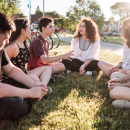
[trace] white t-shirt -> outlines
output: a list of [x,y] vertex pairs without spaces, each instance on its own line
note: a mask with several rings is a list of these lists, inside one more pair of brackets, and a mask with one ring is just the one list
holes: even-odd
[[125,69],[130,69],[130,47],[129,49],[127,45],[124,45],[123,55],[122,58],[121,62],[124,62],[122,64],[122,68]]
[[94,44],[90,44],[89,48],[85,51],[82,51],[79,47],[79,38],[73,38],[71,42],[71,50],[74,50],[74,58],[76,58],[82,61],[83,62],[85,62],[87,60],[98,60],[99,58],[100,43],[101,42],[97,39],[96,39]]

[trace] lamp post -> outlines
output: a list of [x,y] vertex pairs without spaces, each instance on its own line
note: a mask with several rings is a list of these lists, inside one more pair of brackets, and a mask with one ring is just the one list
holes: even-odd
[[43,1],[43,18],[44,16],[44,0]]
[[30,4],[29,9],[30,7],[29,19],[31,22],[31,0],[29,0],[29,6]]
[[31,22],[31,0],[29,0],[29,4],[27,4],[27,6],[29,9],[29,19]]

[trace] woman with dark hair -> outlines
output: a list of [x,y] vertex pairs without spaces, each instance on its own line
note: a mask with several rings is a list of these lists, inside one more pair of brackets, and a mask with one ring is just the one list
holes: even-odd
[[[28,49],[26,44],[26,40],[30,38],[31,34],[30,25],[28,20],[27,19],[19,18],[20,19],[16,19],[14,22],[16,26],[16,31],[13,32],[10,39],[9,40],[9,44],[5,46],[5,50],[8,56],[14,65],[21,69],[24,72],[32,79],[37,82],[43,82],[45,85],[45,87],[48,83],[50,79],[52,72],[52,70],[50,66],[45,66],[37,68],[27,72],[25,67],[28,62],[30,57]],[[7,76],[3,74],[2,76],[2,80],[3,79]],[[47,91],[51,92],[52,90],[49,86],[48,88],[49,90]]]
[[92,71],[99,70],[98,65],[97,65],[99,61],[98,60],[99,54],[100,44],[99,40],[100,38],[98,34],[98,28],[96,24],[93,20],[89,18],[84,18],[86,19],[81,20],[77,28],[74,38],[72,39],[71,46],[71,50],[75,51],[74,52],[74,59],[71,60],[73,61],[67,60],[62,60],[62,62],[68,70],[73,71],[80,72],[78,73],[83,74],[88,71]]

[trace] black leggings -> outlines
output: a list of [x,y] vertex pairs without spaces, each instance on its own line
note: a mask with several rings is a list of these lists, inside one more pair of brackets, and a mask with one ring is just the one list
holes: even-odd
[[[26,98],[14,97],[3,97],[5,98],[0,98],[0,120],[13,120],[11,121],[17,120],[17,119],[26,115],[31,111],[32,105],[35,99]],[[22,88],[26,88],[27,90],[27,87],[20,83],[19,83],[16,81],[10,78],[5,78],[2,82],[2,83],[6,83],[14,86]]]
[[[72,61],[68,60],[62,60],[62,63],[65,65],[66,69],[71,70],[69,71],[74,71],[79,72],[79,70],[81,66],[84,62],[80,61],[81,60],[74,58],[76,59],[72,59]],[[92,60],[87,66],[85,69],[85,71],[98,71],[101,70],[97,67],[99,66],[97,65],[99,61],[97,60]]]

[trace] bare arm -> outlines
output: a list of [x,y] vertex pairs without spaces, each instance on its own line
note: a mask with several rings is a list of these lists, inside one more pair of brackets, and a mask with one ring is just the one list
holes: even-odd
[[14,43],[12,43],[12,44],[8,46],[4,49],[6,52],[10,60],[11,57],[16,57],[18,55],[19,51],[19,50],[18,46]]
[[20,83],[21,83],[30,88],[34,86],[35,86],[35,82],[30,78],[20,69],[16,67],[10,62],[8,62],[10,63],[4,66],[2,66],[2,71],[9,77],[10,77],[15,80],[19,82]]
[[93,60],[86,60],[83,65],[84,65],[86,69],[87,65]]
[[127,82],[125,81],[130,80],[130,74],[129,74],[125,76],[120,78],[119,79],[120,82]]
[[92,60],[86,60],[83,65],[82,64],[79,70],[79,73],[82,74],[86,73],[85,72],[85,69],[87,66]]
[[0,98],[7,97],[14,97],[29,98],[37,98],[39,102],[42,98],[42,97],[46,95],[48,93],[45,92],[45,88],[43,87],[36,87],[29,89],[24,89],[15,87],[7,84],[1,83],[0,84]]
[[71,51],[65,54],[53,57],[45,57],[45,55],[41,55],[40,57],[43,63],[45,64],[57,61],[61,59],[69,59],[72,55],[73,51]]
[[41,55],[40,57],[43,63],[45,64],[57,61],[63,58],[62,57],[61,55],[53,57],[45,57],[45,55]]

